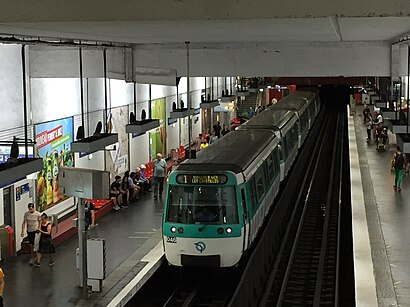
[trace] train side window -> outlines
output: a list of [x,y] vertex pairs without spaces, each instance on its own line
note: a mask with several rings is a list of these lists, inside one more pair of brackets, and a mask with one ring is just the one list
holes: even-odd
[[275,170],[273,158],[273,152],[267,157],[266,162],[266,168],[268,180],[269,183],[272,183],[274,179],[275,175]]
[[280,161],[283,162],[284,160],[284,148],[283,144],[284,140],[283,137],[279,142],[278,146],[279,154]]
[[307,109],[306,109],[303,116],[304,116],[304,131],[308,129],[309,121],[309,114]]
[[273,178],[277,178],[276,177],[278,174],[280,169],[279,162],[279,150],[277,146],[272,153],[271,156],[271,158],[273,163],[272,164]]
[[283,149],[283,160],[285,160],[288,155],[288,133],[286,133],[283,137],[283,143],[282,141]]
[[249,187],[250,197],[250,201],[251,199],[250,206],[253,212],[256,210],[254,209],[257,208],[256,196],[255,189],[255,184],[254,175],[249,182],[248,189]]
[[256,187],[257,199],[259,205],[262,200],[265,192],[265,188],[266,184],[265,183],[263,169],[261,168],[259,168],[256,173],[256,177],[255,179],[256,183]]
[[248,214],[247,213],[247,207],[246,202],[245,191],[242,187],[241,191],[242,207],[244,221],[246,224]]

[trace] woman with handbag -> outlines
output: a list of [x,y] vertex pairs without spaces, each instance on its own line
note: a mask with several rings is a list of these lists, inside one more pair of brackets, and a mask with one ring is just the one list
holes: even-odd
[[40,237],[39,248],[37,254],[37,261],[33,263],[36,266],[40,266],[40,261],[43,253],[44,254],[49,254],[50,256],[49,262],[49,266],[53,266],[54,262],[51,255],[55,253],[55,249],[53,244],[52,241],[51,235],[52,227],[51,223],[49,222],[47,214],[43,213],[41,216],[41,222],[38,231],[41,235]]

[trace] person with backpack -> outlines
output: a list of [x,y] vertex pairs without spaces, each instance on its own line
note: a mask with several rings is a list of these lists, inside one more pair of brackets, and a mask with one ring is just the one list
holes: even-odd
[[395,191],[401,191],[401,187],[403,174],[403,170],[405,167],[405,157],[401,150],[402,149],[398,146],[397,145],[396,152],[393,157],[394,159],[394,170],[395,182],[393,187]]

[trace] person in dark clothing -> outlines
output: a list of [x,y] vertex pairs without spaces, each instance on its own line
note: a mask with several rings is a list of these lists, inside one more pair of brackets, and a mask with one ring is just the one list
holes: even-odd
[[35,266],[40,266],[40,262],[41,260],[42,254],[49,254],[50,256],[49,262],[49,266],[53,266],[54,262],[51,256],[51,254],[55,254],[55,249],[52,240],[51,236],[52,226],[48,219],[48,218],[47,214],[43,213],[41,216],[41,222],[39,227],[38,230],[41,234],[39,245],[39,249],[37,253],[37,259],[34,263]]
[[[218,138],[219,140],[221,132],[222,128],[219,121],[217,121],[217,122],[213,127],[215,134]],[[208,141],[209,143],[209,140]]]
[[128,205],[128,198],[129,184],[129,180],[130,176],[129,175],[129,171],[126,171],[122,179],[121,185],[121,189],[127,193],[123,194],[123,203],[124,205]]
[[113,208],[114,210],[118,210],[122,207],[126,207],[127,206],[123,206],[123,197],[127,192],[121,189],[121,177],[119,176],[115,176],[115,180],[110,186],[110,197],[113,202]]
[[368,117],[367,118],[366,126],[367,136],[367,142],[370,142],[371,140],[371,134],[373,123],[372,119]]
[[224,136],[231,131],[226,127],[228,126],[224,125],[224,127],[222,131],[221,132],[222,136]]
[[403,174],[403,170],[405,167],[405,157],[401,150],[402,149],[398,146],[397,145],[396,152],[393,158],[394,163],[395,179],[395,183],[393,187],[395,191],[401,191],[401,186]]
[[371,116],[370,108],[366,106],[365,107],[363,111],[363,123],[366,124],[368,118],[370,117],[370,119],[372,119]]
[[134,202],[140,198],[141,194],[140,195],[141,189],[138,185],[136,179],[136,174],[135,172],[131,172],[129,179],[129,200],[130,202]]
[[96,226],[95,221],[95,210],[94,206],[91,201],[87,200],[85,204],[85,229],[88,230],[91,226],[91,229],[95,227]]

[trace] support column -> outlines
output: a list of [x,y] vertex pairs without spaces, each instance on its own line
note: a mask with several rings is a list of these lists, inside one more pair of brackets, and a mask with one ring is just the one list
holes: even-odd
[[187,98],[188,118],[188,158],[191,159],[191,152],[192,134],[192,127],[191,108],[190,89],[190,81],[189,62],[189,46],[190,42],[188,41],[184,43],[186,44],[187,59]]
[[85,206],[84,201],[81,197],[78,202],[78,209],[77,207],[78,215],[78,231],[79,247],[80,269],[81,281],[80,286],[82,283],[82,291],[83,299],[88,300],[87,272],[87,236],[85,226]]

